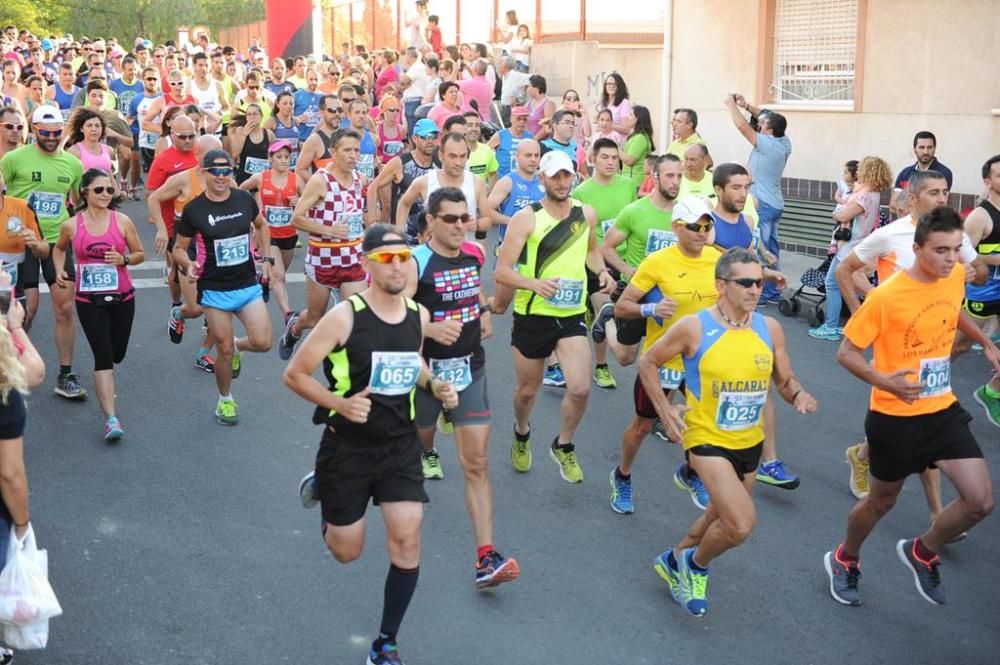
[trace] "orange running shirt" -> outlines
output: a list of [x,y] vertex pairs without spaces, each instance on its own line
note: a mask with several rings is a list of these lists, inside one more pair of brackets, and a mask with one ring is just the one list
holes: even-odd
[[921,396],[909,405],[887,391],[872,387],[870,409],[879,413],[896,416],[915,416],[941,411],[956,401],[950,385],[950,356],[957,329],[957,324],[965,293],[965,271],[962,265],[956,265],[949,276],[932,283],[917,282],[905,271],[900,271],[871,291],[859,310],[851,317],[844,329],[845,336],[859,348],[873,347],[874,368],[881,373],[890,374],[905,368],[915,372],[909,380],[927,384]]
[[31,229],[39,239],[43,237],[34,212],[27,204],[25,200],[9,196],[2,196],[3,205],[0,209],[0,259],[5,264],[9,263],[17,265],[25,259],[26,246],[21,234],[21,228]]

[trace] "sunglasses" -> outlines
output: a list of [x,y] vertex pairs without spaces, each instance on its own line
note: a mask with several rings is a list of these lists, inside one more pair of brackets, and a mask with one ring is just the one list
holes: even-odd
[[191,140],[195,139],[197,135],[193,133],[188,134],[176,134],[174,135],[177,140]]
[[340,107],[335,107],[331,108],[328,108],[324,109],[328,112],[333,113],[343,113],[343,109]]
[[463,224],[468,223],[471,218],[470,214],[464,214],[458,215],[452,214],[438,215],[437,218],[450,225],[461,222]]
[[391,264],[397,260],[402,264],[410,260],[412,253],[409,249],[395,251],[375,252],[366,255],[368,259],[374,262],[385,265]]
[[178,86],[182,86],[184,84],[183,81],[170,81],[168,85],[176,87]]
[[115,192],[114,188],[110,186],[96,186],[90,188],[90,191],[95,194],[100,195],[106,194],[113,195]]
[[37,132],[40,137],[45,138],[60,138],[63,133],[63,129],[55,130],[50,130],[38,129]]
[[433,141],[439,139],[439,133],[433,132],[425,135],[421,135],[415,134],[415,137]]
[[21,124],[7,123],[3,123],[2,126],[6,129],[10,131],[19,131],[17,132],[24,131],[25,125]]
[[752,287],[762,288],[763,279],[742,278],[737,278],[735,279],[723,279],[722,281],[734,283],[743,288],[748,289]]
[[386,108],[385,111],[386,112],[398,112],[399,110],[398,108],[394,107],[390,108]]
[[702,232],[702,233],[710,231],[714,226],[714,222],[710,221],[698,224],[694,223],[687,223],[683,224],[684,228],[692,232]]
[[156,77],[147,77],[146,76],[145,81],[152,82],[156,82],[160,80]]
[[248,84],[247,89],[252,90],[258,90],[262,87],[259,85],[255,86],[249,85]]
[[219,166],[215,167],[210,167],[205,169],[206,172],[213,176],[218,177],[230,177],[234,172],[234,168],[227,166]]

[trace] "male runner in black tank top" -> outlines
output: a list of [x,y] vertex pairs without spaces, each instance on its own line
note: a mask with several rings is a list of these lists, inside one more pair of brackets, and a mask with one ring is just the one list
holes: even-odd
[[[438,131],[432,120],[425,123],[418,121],[413,131],[414,149],[404,154],[391,159],[379,173],[367,191],[367,224],[381,222],[393,223],[400,198],[417,178],[425,174],[434,167],[433,156],[437,148]],[[408,212],[408,222],[405,230],[407,240],[415,245],[417,217],[423,213],[423,200],[413,203]],[[386,191],[391,185],[391,201]],[[376,201],[381,202],[381,208],[376,207]]]
[[303,182],[307,182],[314,172],[326,164],[331,157],[329,147],[332,134],[340,127],[340,123],[343,112],[343,107],[336,95],[324,95],[319,102],[320,114],[320,121],[306,140],[301,144],[298,159],[296,163],[295,173]]
[[[420,354],[423,329],[429,321],[428,311],[402,295],[411,254],[400,232],[381,224],[367,229],[363,242],[363,266],[371,277],[371,286],[328,311],[291,360],[285,372],[285,383],[298,394],[317,405],[314,421],[325,425],[316,461],[315,488],[322,506],[325,543],[339,562],[347,563],[359,558],[365,542],[365,512],[370,498],[381,507],[387,534],[387,547],[391,564],[385,586],[381,628],[368,656],[368,665],[401,664],[396,649],[396,636],[414,590],[419,573],[420,531],[425,495],[420,459],[420,447],[411,409],[414,389],[427,390],[448,409],[459,405],[454,386],[432,377]],[[321,364],[331,386],[325,389],[312,375]],[[309,476],[302,483],[313,488]]]

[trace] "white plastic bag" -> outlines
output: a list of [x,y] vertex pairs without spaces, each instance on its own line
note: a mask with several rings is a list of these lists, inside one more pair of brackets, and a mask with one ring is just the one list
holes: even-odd
[[7,624],[0,624],[0,639],[8,647],[21,650],[42,649],[46,648],[49,631],[49,620],[45,619],[35,623],[22,626]]
[[48,579],[47,552],[37,549],[33,528],[29,525],[26,533],[23,539],[18,539],[12,527],[6,565],[0,576],[0,623],[22,626],[37,623],[62,614],[62,610]]

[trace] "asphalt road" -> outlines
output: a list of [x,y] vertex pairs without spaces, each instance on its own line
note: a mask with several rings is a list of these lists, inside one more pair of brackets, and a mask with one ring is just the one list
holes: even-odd
[[[484,594],[474,588],[474,544],[463,500],[463,480],[451,442],[440,439],[446,478],[429,484],[420,583],[399,637],[401,654],[412,665],[581,663],[586,665],[694,663],[956,663],[982,665],[1000,662],[998,611],[1000,532],[995,515],[941,557],[950,604],[936,608],[918,597],[910,574],[896,559],[895,542],[921,532],[928,518],[920,483],[911,478],[896,507],[873,534],[864,552],[863,607],[843,608],[829,597],[821,556],[840,540],[851,504],[843,449],[860,438],[868,390],[833,362],[835,344],[808,339],[804,318],[783,320],[795,370],[820,403],[819,413],[802,417],[779,405],[779,452],[803,484],[793,492],[758,486],[759,525],[748,543],[714,562],[709,587],[710,613],[697,620],[677,607],[652,567],[653,557],[680,539],[698,510],[669,480],[682,453],[652,436],[645,443],[634,474],[637,512],[627,517],[610,510],[608,475],[618,459],[621,432],[631,417],[633,368],[615,368],[620,388],[607,392],[594,387],[576,443],[586,478],[582,485],[566,484],[545,454],[537,454],[530,474],[518,475],[507,461],[512,419],[509,316],[499,317],[487,350],[494,429],[490,459],[496,498],[496,546],[521,562],[522,579]],[[215,382],[191,365],[201,331],[191,325],[182,346],[168,343],[165,327],[169,299],[156,266],[138,267],[137,318],[128,356],[117,372],[118,411],[127,435],[119,445],[105,444],[96,398],[73,404],[52,394],[57,368],[49,297],[44,296],[32,335],[48,364],[48,379],[30,396],[26,452],[34,524],[40,545],[49,550],[51,578],[65,612],[53,622],[47,651],[18,654],[19,664],[222,665],[256,663],[361,663],[378,627],[387,560],[379,511],[370,509],[367,551],[356,564],[338,565],[321,542],[319,512],[301,509],[296,485],[313,460],[321,431],[310,423],[311,408],[283,386],[277,352],[245,357],[243,375],[233,384],[242,422],[232,429],[214,423]],[[998,478],[1000,432],[986,421],[970,394],[989,374],[981,355],[958,359],[952,376],[958,396],[975,416],[973,428]],[[560,390],[545,388],[533,417],[536,453],[556,434]],[[75,367],[93,394],[92,359],[81,331],[76,340]],[[150,250],[153,233],[139,204],[127,204]],[[304,287],[296,282],[290,289],[294,304],[304,303]],[[799,269],[819,262],[799,258]]]

